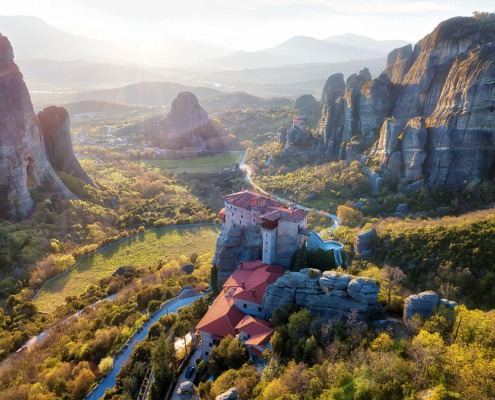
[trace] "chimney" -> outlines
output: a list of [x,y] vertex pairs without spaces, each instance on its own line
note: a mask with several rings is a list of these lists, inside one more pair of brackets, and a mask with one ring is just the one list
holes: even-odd
[[244,290],[245,288],[245,281],[242,281],[241,285]]
[[239,269],[243,269],[243,261],[241,261],[239,267]]
[[251,293],[253,298],[257,297],[255,295],[255,289],[252,289]]

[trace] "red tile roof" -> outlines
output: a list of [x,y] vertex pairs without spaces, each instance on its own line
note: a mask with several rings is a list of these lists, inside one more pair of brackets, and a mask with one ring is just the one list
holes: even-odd
[[203,331],[222,338],[229,335],[236,336],[235,326],[243,319],[244,315],[235,305],[234,299],[229,295],[224,293],[220,293],[215,300],[212,305],[196,327],[197,330]]
[[284,274],[284,269],[279,266],[266,264],[259,260],[253,261],[242,262],[239,266],[224,284],[223,287],[234,289],[233,294],[233,298],[243,300],[259,304],[262,304],[264,294],[265,294],[267,286],[273,283]]
[[279,201],[263,195],[259,193],[252,191],[246,190],[244,191],[235,193],[225,196],[224,199],[227,203],[249,210],[256,207],[260,207],[261,208],[265,206],[272,207],[282,207],[285,205]]
[[247,315],[236,325],[235,330],[241,331],[249,335],[249,339],[244,343],[247,345],[260,345],[265,342],[272,335],[274,331],[269,322],[261,320],[251,316]]
[[296,208],[293,210],[286,208],[282,202],[252,191],[243,191],[237,193],[231,194],[224,197],[225,202],[250,211],[254,209],[260,211],[261,216],[266,219],[273,221],[280,219],[291,222],[300,222],[309,212],[300,208]]

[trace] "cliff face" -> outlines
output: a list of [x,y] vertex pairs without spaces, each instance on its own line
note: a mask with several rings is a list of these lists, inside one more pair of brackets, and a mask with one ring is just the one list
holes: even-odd
[[379,160],[383,174],[394,174],[402,184],[417,183],[411,187],[418,188],[424,183],[433,188],[447,187],[458,188],[493,177],[495,151],[495,20],[482,21],[466,17],[458,17],[444,22],[413,47],[409,45],[390,52],[385,70],[378,79],[371,80],[366,70],[349,77],[345,84],[341,74],[332,75],[323,89],[322,100],[324,108],[317,132],[320,139],[320,148],[330,160],[353,159],[363,153]]
[[17,66],[13,61],[13,50],[7,37],[0,35],[0,179],[0,218],[11,220],[21,220],[27,218],[35,206],[29,190],[40,187],[60,198],[70,198],[74,196],[59,179],[46,156],[42,139],[27,87]]
[[68,112],[62,107],[50,106],[39,112],[37,116],[42,134],[45,148],[48,158],[53,168],[57,171],[61,171],[80,179],[89,184],[93,184],[92,180],[82,168],[74,154],[70,130],[70,122]]

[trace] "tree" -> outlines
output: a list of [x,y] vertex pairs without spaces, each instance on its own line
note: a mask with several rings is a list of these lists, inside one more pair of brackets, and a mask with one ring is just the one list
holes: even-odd
[[218,346],[213,346],[209,359],[209,370],[210,374],[216,377],[220,375],[224,371],[231,368],[240,368],[248,359],[247,350],[242,342],[230,335],[221,340]]
[[177,363],[175,347],[173,342],[170,338],[166,338],[162,335],[157,341],[155,346],[152,352],[151,361],[152,372],[155,379],[152,388],[152,399],[163,399],[165,395],[165,391],[168,385],[172,382],[176,369],[176,363]]
[[382,268],[383,278],[383,282],[386,286],[387,298],[387,305],[391,305],[391,296],[396,293],[396,292],[401,286],[400,284],[406,277],[405,273],[398,267],[391,267],[390,265],[386,265]]

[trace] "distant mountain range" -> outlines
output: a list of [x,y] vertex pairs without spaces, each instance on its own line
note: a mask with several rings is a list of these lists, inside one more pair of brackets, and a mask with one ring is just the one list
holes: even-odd
[[158,106],[160,105],[169,106],[178,93],[186,91],[192,92],[200,100],[211,98],[222,93],[221,91],[215,89],[204,87],[192,87],[170,82],[141,82],[141,83],[124,86],[119,88],[86,92],[80,93],[75,96],[78,101],[85,100],[95,100],[126,105],[137,105]]
[[[38,18],[27,16],[0,16],[0,33],[8,37],[15,50],[15,55],[17,62],[27,59],[44,59],[62,61],[82,60],[81,65],[88,62],[138,64],[152,66],[199,66],[217,69],[238,69],[272,67],[303,63],[331,63],[362,59],[370,59],[384,57],[389,51],[409,43],[401,40],[378,41],[368,37],[349,34],[334,36],[321,40],[305,36],[295,36],[277,46],[254,52],[234,51],[225,47],[192,41],[175,37],[167,37],[157,40],[153,43],[143,43],[135,47],[129,43],[118,45],[102,40],[97,40],[71,34],[50,25]],[[151,45],[152,49],[146,48]]]
[[195,63],[209,58],[225,56],[233,51],[229,48],[210,44],[197,42],[175,37],[165,37],[155,42],[152,49],[147,49],[147,43],[142,43],[134,46],[130,43],[118,45],[109,42],[71,34],[48,24],[37,17],[25,16],[0,16],[0,33],[8,37],[15,51],[16,60],[27,59],[48,59],[60,61],[70,61],[77,60],[120,63],[144,64],[157,66],[176,65],[182,65],[188,63]]
[[235,69],[275,67],[291,64],[324,63],[334,63],[365,59],[372,59],[384,57],[393,49],[404,46],[410,42],[396,40],[378,41],[368,37],[350,34],[338,35],[322,40],[305,36],[295,36],[275,47],[255,52],[236,52],[226,56],[206,62],[208,66]]

